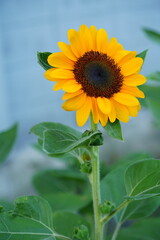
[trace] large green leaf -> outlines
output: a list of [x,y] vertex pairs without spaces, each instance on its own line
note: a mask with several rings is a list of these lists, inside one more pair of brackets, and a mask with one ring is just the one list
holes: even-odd
[[148,37],[152,40],[160,44],[160,33],[151,29],[145,28],[143,28],[143,30]]
[[160,224],[160,218],[151,218],[144,220],[145,219],[135,222],[131,227],[122,229],[119,234],[117,238],[117,240],[156,240],[160,239],[160,230],[159,232]]
[[105,125],[104,129],[108,135],[114,138],[121,140],[123,140],[122,134],[121,125],[118,119],[116,121],[112,123],[109,121],[108,122],[106,126]]
[[[82,217],[80,215],[66,212],[57,212],[53,214],[54,228],[56,231],[57,232],[68,237],[72,238],[74,233],[75,228],[81,225],[83,225],[89,228],[89,226],[85,219]],[[64,238],[59,238],[62,239]]]
[[91,195],[88,194],[90,193],[83,195],[74,194],[70,192],[61,192],[63,193],[58,193],[48,194],[43,196],[49,203],[52,208],[53,212],[63,210],[71,212],[76,212],[81,209],[87,206],[91,201]]
[[129,199],[138,200],[147,198],[155,196],[160,194],[160,160],[145,160],[147,161],[142,161],[134,164],[129,167],[128,168],[125,175],[125,183],[126,189],[128,196]]
[[0,162],[2,162],[6,159],[10,152],[15,142],[15,141],[17,134],[17,128],[18,128],[17,124],[16,124],[11,127],[11,128],[6,131],[0,133]]
[[153,198],[146,199],[139,201],[134,201],[128,204],[124,211],[122,215],[121,221],[123,222],[128,219],[132,219],[143,218],[151,215],[160,205],[160,197],[155,197]]
[[100,131],[96,131],[87,136],[83,137],[83,135],[81,138],[77,139],[76,138],[73,134],[72,136],[71,134],[61,130],[46,130],[44,133],[43,144],[42,149],[48,154],[55,155],[63,154],[67,153],[77,148],[91,146],[93,141],[94,141],[99,137],[102,135]]
[[[82,133],[70,127],[63,124],[51,122],[43,122],[39,124],[38,124],[31,128],[30,132],[33,133],[39,137],[38,140],[38,142],[41,146],[42,149],[43,142],[44,132],[48,130],[60,130],[67,133],[72,136],[73,134],[73,138],[77,139],[77,140],[81,137]],[[71,159],[76,159],[81,158],[84,152],[84,149],[75,149],[74,151],[65,153],[66,154],[59,154],[55,156],[59,158],[60,158],[71,161]],[[53,156],[55,157],[54,153],[53,155],[49,154],[49,156],[53,157]]]
[[0,239],[3,240],[21,240],[23,237],[23,240],[44,240],[49,238],[50,236],[50,240],[56,240],[55,236],[56,234],[53,228],[53,217],[51,208],[48,203],[48,202],[41,198],[37,196],[25,196],[27,197],[22,197],[18,198],[15,202],[15,209],[11,212],[5,212],[0,214]]
[[99,131],[92,132],[88,132],[85,134],[83,134],[76,130],[66,125],[65,125],[58,123],[49,123],[45,122],[37,125],[33,127],[30,131],[32,133],[36,134],[39,138],[39,142],[42,146],[43,151],[44,151],[48,154],[57,157],[62,156],[65,154],[78,148],[90,146],[94,144],[98,140],[102,138],[102,133]]
[[49,65],[47,60],[49,55],[52,53],[49,52],[37,52],[37,56],[38,62],[42,68],[43,67],[46,71],[47,70],[51,68],[53,68],[53,67]]
[[[145,154],[136,154],[126,157],[126,158],[120,166],[120,164],[102,179],[101,184],[101,192],[102,202],[106,200],[110,200],[111,202],[115,203],[116,207],[122,203],[124,201],[126,194],[124,179],[125,172],[129,165],[131,165],[133,162],[145,160],[145,161],[149,160],[149,155]],[[139,207],[140,205],[141,207],[141,214],[143,211],[143,216],[147,216],[151,214],[158,206],[158,198],[156,202],[155,200],[155,204],[151,205],[151,201],[146,201],[144,200],[132,202],[124,209],[117,214],[116,216],[116,220],[119,221],[123,221],[129,218],[129,219],[135,217],[141,217],[138,215]]]
[[38,192],[42,195],[44,195],[54,193],[68,192],[80,194],[84,192],[88,189],[88,181],[86,180],[86,176],[78,172],[70,170],[43,170],[35,175],[33,179],[33,182],[34,186]]
[[60,123],[52,122],[43,122],[41,123],[40,123],[36,125],[31,128],[30,132],[35,134],[36,135],[41,139],[43,139],[44,132],[48,130],[56,130],[63,131],[69,134],[74,136],[74,137],[78,139],[79,138],[81,137],[82,133],[77,130],[74,129],[66,125]]

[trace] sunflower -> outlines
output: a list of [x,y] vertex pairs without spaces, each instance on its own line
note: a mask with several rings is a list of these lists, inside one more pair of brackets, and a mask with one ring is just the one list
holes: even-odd
[[106,31],[102,29],[97,30],[94,25],[89,28],[85,25],[81,25],[78,31],[71,29],[68,32],[69,45],[63,42],[57,42],[61,52],[51,54],[48,58],[49,65],[53,67],[45,72],[45,76],[48,80],[55,81],[54,92],[61,89],[65,91],[62,99],[66,100],[61,107],[67,111],[76,111],[76,119],[78,126],[83,126],[89,118],[90,113],[92,113],[94,123],[97,124],[99,121],[103,127],[107,124],[108,118],[112,123],[117,119],[123,122],[129,122],[129,116],[136,117],[140,108],[140,104],[137,98],[144,98],[144,93],[136,87],[146,82],[145,76],[139,74],[143,62],[142,58],[136,56],[136,51],[130,51],[124,50],[123,46],[114,37],[109,40]]

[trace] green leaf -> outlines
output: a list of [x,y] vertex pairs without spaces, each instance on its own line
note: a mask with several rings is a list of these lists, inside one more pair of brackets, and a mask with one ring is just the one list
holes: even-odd
[[[31,128],[30,133],[33,133],[39,137],[38,140],[38,142],[41,146],[42,148],[43,142],[44,132],[47,130],[60,130],[70,135],[73,135],[73,138],[78,139],[81,137],[82,133],[66,125],[58,123],[50,122],[43,122],[39,124],[38,124]],[[53,153],[53,155],[49,154],[49,156],[58,158],[62,158],[66,160],[71,160],[71,158],[75,160],[76,159],[82,156],[84,152],[84,149],[80,149],[76,150],[75,148],[75,150],[69,153],[69,152],[65,154],[59,154],[55,156]]]
[[145,28],[143,28],[143,30],[148,37],[152,40],[155,41],[155,42],[160,44],[160,33],[151,29]]
[[46,71],[47,70],[51,68],[53,68],[53,67],[49,65],[47,60],[49,55],[52,53],[49,52],[37,52],[37,56],[38,62],[42,68],[43,67]]
[[147,76],[148,81],[149,80],[151,80],[155,81],[160,82],[160,72],[157,71],[157,72],[152,73]]
[[112,137],[120,140],[123,140],[122,134],[121,125],[118,119],[116,121],[112,123],[109,121],[108,122],[104,128],[107,134]]
[[151,218],[147,219],[143,219],[136,222],[130,227],[128,228],[123,228],[120,232],[117,238],[115,239],[120,240],[156,240],[160,239],[160,233],[159,229],[160,225],[160,218]]
[[86,195],[82,195],[74,194],[70,192],[63,192],[61,193],[56,193],[48,194],[43,196],[49,203],[52,208],[53,212],[61,210],[63,211],[63,210],[71,212],[76,212],[81,209],[87,206],[91,201],[91,195],[87,194]]
[[148,49],[147,49],[142,52],[136,55],[138,56],[135,57],[139,57],[143,59],[144,60],[145,60],[147,52],[148,52]]
[[[115,204],[117,208],[123,201],[126,194],[124,183],[124,178],[123,178],[125,170],[126,170],[127,166],[125,165],[122,166],[117,168],[112,171],[103,178],[101,182],[101,193],[102,203],[107,200],[111,201],[114,205]],[[116,218],[117,221],[121,213],[119,213],[115,216]],[[118,192],[117,190],[118,188]]]
[[38,173],[34,176],[33,181],[34,186],[38,192],[42,195],[50,194],[51,193],[59,193],[64,192],[77,193],[81,194],[88,191],[88,182],[86,179],[85,175],[84,175],[79,172],[74,171],[70,170],[45,170]]
[[70,213],[66,212],[57,212],[53,214],[53,218],[54,226],[55,231],[68,237],[72,238],[72,237],[74,233],[74,229],[80,226],[81,225],[83,225],[89,228],[87,229],[91,229],[90,228],[88,224],[84,218],[77,214]]
[[77,139],[81,137],[82,133],[66,125],[60,123],[52,122],[44,122],[40,123],[36,125],[31,128],[30,133],[32,133],[36,135],[42,140],[44,136],[44,132],[48,130],[57,130],[62,131],[74,136]]
[[49,238],[50,236],[50,240],[55,240],[55,232],[53,228],[53,219],[51,207],[49,205],[45,200],[37,196],[25,196],[27,197],[22,197],[18,198],[15,202],[15,209],[11,212],[8,213],[6,212],[0,214],[0,239],[3,240],[9,240],[7,239],[16,240],[21,240],[23,237],[23,240],[44,240]]
[[46,130],[44,133],[43,145],[42,147],[45,153],[53,155],[63,154],[67,153],[77,148],[91,146],[94,141],[97,140],[97,137],[101,137],[102,133],[100,131],[96,131],[89,135],[90,136],[82,137],[78,139],[73,135],[64,131],[58,130]]
[[15,142],[15,140],[17,135],[17,131],[18,125],[16,124],[11,127],[11,128],[6,131],[0,133],[0,162],[4,162],[5,160],[8,156]]
[[127,193],[130,198],[134,200],[138,200],[147,198],[159,195],[160,193],[160,177],[159,179],[160,173],[160,160],[146,160],[134,164],[128,167],[126,171],[125,178],[125,184]]
[[132,219],[143,218],[151,215],[160,205],[160,197],[155,197],[153,198],[145,199],[142,201],[134,201],[130,203],[129,203],[124,212],[122,216],[121,222],[122,221],[124,221],[128,219]]
[[[102,179],[101,184],[101,193],[102,203],[103,201],[108,200],[114,203],[115,203],[116,207],[117,207],[124,201],[126,194],[124,179],[125,172],[126,170],[133,162],[145,160],[144,158],[147,157],[147,158],[150,156],[140,153],[142,154],[134,154],[126,157],[126,160],[123,161],[121,165],[120,164]],[[128,214],[128,217],[136,211],[140,203],[140,201],[136,201],[136,204],[132,205],[128,210],[126,216],[127,217]],[[127,210],[127,206],[124,210],[119,212],[115,217],[118,222],[121,218],[121,214],[125,214],[125,210]],[[151,211],[150,202],[149,204],[148,202],[149,206],[148,208],[146,207],[145,211],[144,215],[147,214],[147,209],[148,211],[148,215],[149,215]],[[146,206],[146,202],[141,200],[141,206],[142,208],[143,204]],[[155,209],[154,205],[152,209]],[[132,213],[129,212],[131,209]],[[131,202],[128,206],[130,206]]]

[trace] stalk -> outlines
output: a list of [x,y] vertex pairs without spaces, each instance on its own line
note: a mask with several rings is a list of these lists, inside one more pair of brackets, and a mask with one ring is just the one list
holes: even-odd
[[[92,164],[92,172],[90,177],[90,181],[92,186],[93,207],[94,212],[94,216],[95,234],[95,240],[103,240],[103,225],[101,222],[101,215],[100,206],[101,202],[100,187],[100,179],[99,160],[99,150],[97,146],[93,146],[91,150]],[[91,130],[96,131],[97,129],[97,124],[94,124],[92,114],[90,118]]]

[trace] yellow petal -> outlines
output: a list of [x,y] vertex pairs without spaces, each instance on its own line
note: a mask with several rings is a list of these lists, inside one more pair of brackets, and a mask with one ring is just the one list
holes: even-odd
[[87,26],[83,24],[84,25],[81,25],[79,30],[79,34],[81,41],[82,45],[81,54],[83,55],[84,53],[93,49],[93,43],[91,33]]
[[105,30],[103,29],[99,29],[97,32],[97,39],[96,40],[97,44],[97,48],[96,46],[97,50],[97,51],[102,52],[103,52],[106,47],[106,46],[108,43],[108,36]]
[[56,69],[52,72],[52,76],[53,78],[68,79],[73,79],[74,77],[74,76],[73,72],[67,69]]
[[74,61],[78,60],[77,59],[77,58],[72,51],[70,45],[67,44],[63,42],[58,42],[58,45],[61,50],[65,55],[65,56]]
[[117,52],[123,50],[123,46],[119,43],[118,43],[117,39],[113,37],[112,39],[111,37],[111,39],[108,45],[107,44],[107,48],[106,52],[109,56],[113,57]]
[[68,32],[68,38],[70,42],[72,51],[77,58],[78,56],[78,58],[82,55],[81,52],[82,45],[80,39],[79,34],[76,30],[72,29],[71,28]]
[[133,107],[127,106],[129,113],[129,115],[133,117],[137,117],[138,113],[138,107],[136,106],[137,107]]
[[124,105],[131,106],[135,106],[139,104],[139,102],[136,98],[136,97],[133,96],[128,94],[119,92],[119,93],[114,94],[113,99],[120,103]]
[[99,121],[99,119],[98,108],[96,99],[93,97],[91,98],[92,102],[92,110],[93,120],[96,125]]
[[54,85],[53,89],[54,91],[58,91],[58,90],[62,89],[63,86],[66,82],[66,80],[61,80],[59,81]]
[[116,113],[116,115],[117,119],[118,119],[123,122],[128,122],[129,120],[129,113],[127,107],[126,107],[119,103],[115,101],[114,100],[114,105]]
[[129,53],[130,53],[130,51],[124,50],[121,50],[117,51],[114,55],[114,59],[116,63],[117,61],[117,63],[125,56]]
[[142,75],[138,74],[134,74],[126,77],[124,77],[124,84],[128,85],[129,86],[138,86],[144,84],[146,82],[146,78]]
[[128,94],[130,94],[136,97],[143,98],[145,97],[144,93],[136,87],[132,87],[123,85],[123,86],[120,92]]
[[111,105],[110,100],[104,97],[102,98],[103,97],[98,97],[97,100],[98,106],[99,108],[104,114],[108,114],[111,110]]
[[96,50],[96,40],[97,30],[95,26],[90,26],[91,37],[92,37],[93,50]]
[[99,110],[98,111],[99,119],[101,123],[102,127],[103,127],[107,124],[108,120],[108,115],[104,114]]
[[143,63],[143,62],[142,58],[138,57],[134,58],[125,63],[125,64],[121,66],[121,71],[124,76],[126,76],[130,75],[134,73],[138,73],[140,70]]
[[63,103],[62,108],[67,111],[72,111],[80,109],[82,107],[86,100],[86,96],[87,97],[85,93],[82,93],[82,94],[68,100],[65,100],[67,101]]
[[131,51],[133,52],[130,52],[124,56],[124,57],[119,60],[118,65],[118,66],[122,66],[123,65],[128,61],[136,57],[136,51]]
[[50,55],[49,54],[48,61],[48,62],[51,66],[58,67],[66,69],[71,69],[71,71],[74,67],[74,62],[65,56],[64,53],[60,52],[56,53],[54,53]]
[[80,125],[80,127],[83,126],[85,124],[89,117],[91,109],[91,98],[87,96],[85,101],[82,107],[76,111],[76,121],[79,127]]
[[56,81],[57,79],[52,76],[53,70],[54,72],[56,68],[52,68],[48,69],[44,74],[44,77],[49,80],[52,81]]
[[77,91],[72,93],[68,92],[64,93],[63,98],[62,96],[62,100],[66,100],[74,97],[81,94],[82,92],[83,94],[83,90],[81,89]]
[[113,123],[116,119],[116,113],[115,109],[114,104],[111,99],[111,112],[109,114],[109,118],[110,122],[112,122]]
[[72,93],[77,91],[81,89],[82,86],[74,80],[68,80],[68,82],[67,80],[65,84],[64,84],[62,89],[67,92]]

